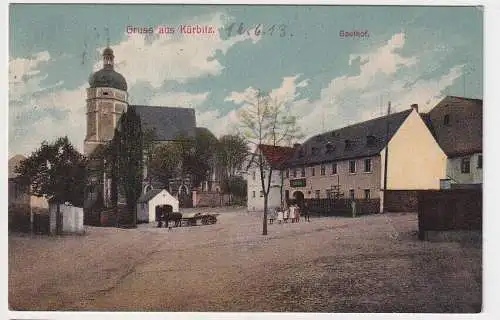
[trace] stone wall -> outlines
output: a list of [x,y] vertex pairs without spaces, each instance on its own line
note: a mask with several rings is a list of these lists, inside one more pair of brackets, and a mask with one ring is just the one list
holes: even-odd
[[193,207],[217,207],[226,206],[230,205],[230,198],[229,194],[224,194],[216,192],[201,192],[193,191]]

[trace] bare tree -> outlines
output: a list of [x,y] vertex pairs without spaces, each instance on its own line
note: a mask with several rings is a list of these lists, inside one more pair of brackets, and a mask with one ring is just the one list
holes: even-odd
[[296,117],[291,114],[290,109],[290,105],[287,101],[263,92],[257,89],[252,95],[245,99],[243,107],[239,114],[240,126],[238,130],[256,150],[254,160],[259,168],[261,185],[264,198],[263,235],[267,235],[267,226],[268,204],[272,173],[274,169],[269,162],[265,159],[261,149],[261,145],[280,146],[289,146],[302,137],[300,130],[296,122]]

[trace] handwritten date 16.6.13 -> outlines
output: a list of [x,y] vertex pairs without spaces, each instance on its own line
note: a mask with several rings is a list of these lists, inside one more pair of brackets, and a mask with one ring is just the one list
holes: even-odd
[[273,36],[273,35],[281,37],[291,36],[293,35],[287,32],[287,26],[283,24],[274,24],[270,25],[260,24],[252,25],[248,26],[243,23],[231,23],[222,30],[229,37],[237,35],[243,35],[245,34],[251,36]]

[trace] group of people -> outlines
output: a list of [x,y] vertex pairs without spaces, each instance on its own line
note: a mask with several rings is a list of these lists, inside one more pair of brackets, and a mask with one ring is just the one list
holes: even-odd
[[289,221],[292,223],[300,222],[300,218],[302,213],[304,215],[304,219],[309,222],[310,220],[309,214],[307,208],[307,204],[303,203],[302,208],[295,203],[290,204],[286,203],[284,205],[276,209],[270,214],[269,221],[271,225],[275,220],[280,224],[283,223],[288,223]]

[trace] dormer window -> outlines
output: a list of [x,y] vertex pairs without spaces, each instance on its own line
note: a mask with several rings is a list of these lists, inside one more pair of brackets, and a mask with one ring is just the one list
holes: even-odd
[[352,141],[351,141],[347,139],[345,141],[345,148],[346,150],[350,148],[351,148],[352,144]]
[[443,121],[444,125],[449,125],[450,123],[450,115],[448,114],[447,113],[444,117]]
[[376,140],[375,136],[371,135],[368,135],[366,138],[366,145],[369,146],[374,146],[376,141]]
[[330,142],[329,141],[326,145],[326,151],[327,153],[331,152],[335,150],[335,146]]

